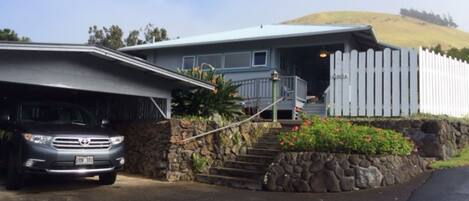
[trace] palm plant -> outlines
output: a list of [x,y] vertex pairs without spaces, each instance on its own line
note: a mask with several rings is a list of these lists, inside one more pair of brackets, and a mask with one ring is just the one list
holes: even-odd
[[242,98],[237,93],[238,85],[234,85],[231,81],[225,79],[223,75],[214,73],[216,72],[212,69],[205,71],[198,67],[187,70],[179,70],[179,72],[189,76],[209,82],[215,86],[215,90],[213,91],[201,88],[189,90],[178,90],[173,93],[173,110],[176,115],[183,115],[209,117],[218,114],[228,119],[233,119],[243,114],[242,106],[241,104]]

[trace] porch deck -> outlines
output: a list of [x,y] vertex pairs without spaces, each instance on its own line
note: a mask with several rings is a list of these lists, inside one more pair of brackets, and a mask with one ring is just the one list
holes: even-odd
[[[298,119],[297,107],[300,109],[304,107],[307,101],[307,82],[304,80],[296,76],[281,76],[277,89],[277,98],[285,97],[285,99],[278,104],[277,107],[279,111],[291,111],[292,119]],[[255,79],[251,79],[236,81],[232,83],[240,86],[238,92],[244,99],[244,107],[257,111],[268,106],[272,103],[272,82],[271,78],[257,78]]]

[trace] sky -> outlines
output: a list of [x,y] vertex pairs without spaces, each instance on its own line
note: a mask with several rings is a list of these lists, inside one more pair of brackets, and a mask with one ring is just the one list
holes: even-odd
[[16,31],[20,36],[28,36],[35,42],[82,43],[86,43],[88,36],[88,29],[91,25],[108,26],[115,24],[120,26],[126,33],[130,30],[139,29],[149,23],[166,28],[171,38],[188,36],[266,24],[274,24],[313,13],[328,11],[341,11],[345,10],[362,11],[372,11],[398,14],[400,8],[412,8],[440,13],[450,13],[463,31],[469,31],[469,1],[464,0],[331,0],[198,0],[0,0],[0,28],[10,28]]

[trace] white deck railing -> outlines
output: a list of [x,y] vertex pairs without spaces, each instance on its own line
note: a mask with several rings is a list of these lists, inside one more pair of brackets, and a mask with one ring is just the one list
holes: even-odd
[[[246,80],[234,81],[233,84],[240,85],[238,92],[241,97],[243,97],[246,107],[255,108],[260,108],[271,103],[272,101],[272,80],[269,78],[258,78],[254,79],[250,79]],[[306,81],[296,76],[282,76],[278,84],[278,97],[285,97],[285,100],[279,104],[280,108],[288,106],[290,110],[294,110],[297,102],[306,102],[307,86]],[[286,102],[291,102],[291,104],[286,104]]]

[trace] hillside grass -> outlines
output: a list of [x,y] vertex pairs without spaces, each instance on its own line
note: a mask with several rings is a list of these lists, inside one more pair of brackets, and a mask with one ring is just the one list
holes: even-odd
[[469,148],[465,148],[456,156],[446,161],[437,161],[431,164],[430,167],[433,169],[443,169],[452,168],[469,166]]
[[309,15],[285,22],[288,24],[367,24],[373,26],[378,41],[388,44],[404,47],[418,48],[419,46],[427,47],[435,46],[440,43],[445,50],[453,47],[460,48],[469,47],[469,33],[456,29],[432,24],[413,18],[390,14],[383,13],[365,12],[342,11],[338,12],[327,12]]

